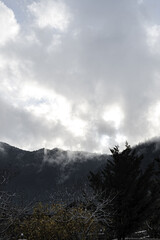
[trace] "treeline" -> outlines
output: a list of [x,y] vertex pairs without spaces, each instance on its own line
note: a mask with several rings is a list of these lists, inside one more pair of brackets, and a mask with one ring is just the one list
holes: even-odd
[[145,170],[142,170],[141,165],[144,155],[140,155],[126,143],[125,149],[121,153],[116,145],[111,151],[112,159],[108,160],[106,166],[101,170],[95,173],[91,172],[88,177],[89,188],[83,189],[77,200],[70,202],[64,201],[55,202],[53,198],[49,200],[47,204],[38,203],[33,206],[29,205],[24,206],[16,205],[13,200],[15,196],[5,191],[4,186],[7,182],[9,174],[5,171],[1,171],[0,187],[0,232],[3,239],[12,239],[25,238],[29,240],[43,239],[48,240],[68,240],[103,239],[111,239],[116,238],[119,240],[131,236],[136,232],[142,230],[146,230],[149,237],[160,238],[160,159],[155,159],[147,166]]

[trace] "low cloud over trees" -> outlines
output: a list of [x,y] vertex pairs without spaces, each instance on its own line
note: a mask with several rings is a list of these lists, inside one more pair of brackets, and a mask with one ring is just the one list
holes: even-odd
[[1,174],[0,205],[0,227],[1,233],[9,239],[17,239],[23,233],[24,237],[30,240],[42,239],[49,240],[74,240],[97,239],[101,236],[102,239],[124,239],[139,230],[147,230],[148,234],[153,237],[160,236],[159,218],[160,206],[159,178],[160,170],[160,160],[153,161],[143,170],[141,164],[144,157],[133,149],[126,143],[125,149],[121,152],[117,146],[110,150],[112,155],[106,162],[106,166],[97,172],[90,172],[89,177],[89,186],[82,190],[82,192],[78,191],[79,196],[74,198],[67,199],[66,192],[65,197],[58,200],[53,196],[44,203],[37,203],[27,208],[25,205],[17,208],[17,204],[12,201],[14,194],[9,194],[2,186],[6,183],[8,178],[5,172]]

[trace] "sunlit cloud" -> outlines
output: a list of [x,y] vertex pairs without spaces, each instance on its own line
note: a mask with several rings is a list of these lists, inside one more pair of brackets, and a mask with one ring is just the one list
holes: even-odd
[[104,112],[103,115],[103,119],[107,122],[112,122],[115,128],[117,129],[119,128],[121,124],[124,119],[124,115],[122,110],[121,109],[118,105],[113,105],[106,107]]
[[66,29],[68,26],[71,19],[71,15],[70,15],[69,11],[64,2],[61,1],[49,0],[44,1],[42,0],[38,2],[33,2],[32,4],[28,6],[28,8],[31,13],[35,18],[35,23],[41,28],[49,27],[52,28],[62,31],[66,30]]
[[160,53],[160,25],[154,25],[146,27],[147,37],[147,42],[153,54],[154,53]]
[[160,101],[157,102],[150,106],[148,114],[148,118],[149,130],[149,137],[154,137],[158,135],[159,137],[160,131]]
[[126,136],[123,135],[118,133],[117,135],[116,133],[116,138],[115,139],[117,143],[119,146],[123,146],[124,148],[124,144],[127,140]]
[[16,19],[12,10],[6,7],[6,5],[2,2],[0,0],[0,28],[1,32],[0,37],[0,45],[4,45],[5,44],[9,41],[14,41],[18,33],[20,28],[18,23],[17,23]]
[[[151,137],[159,135],[160,110],[159,101],[160,75],[160,19],[159,15],[155,15],[155,6],[150,0],[143,1],[139,0],[135,1],[122,0],[117,2],[111,1],[104,1],[100,3],[95,0],[91,1],[65,0],[35,0],[24,1],[23,9],[19,5],[19,0],[0,1],[0,24],[1,28],[0,49],[0,111],[1,115],[0,122],[0,141],[5,141],[18,147],[29,149],[36,149],[44,146],[48,148],[58,147],[73,150],[80,150],[94,152],[107,152],[109,148],[116,144],[123,146],[126,140],[132,145]],[[160,2],[156,0],[156,5],[160,7]]]

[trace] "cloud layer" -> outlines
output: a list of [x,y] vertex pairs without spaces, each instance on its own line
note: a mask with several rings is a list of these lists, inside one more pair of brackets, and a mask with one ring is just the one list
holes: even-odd
[[123,145],[126,139],[131,144],[135,144],[141,141],[160,135],[160,99],[159,95],[160,83],[160,40],[160,18],[157,11],[160,6],[159,0],[152,2],[148,0],[140,1],[132,1],[124,0],[120,1],[104,0],[98,2],[94,0],[51,0],[25,1],[20,5],[18,0],[7,0],[3,2],[0,1],[1,24],[0,54],[0,109],[1,113],[0,124],[0,140],[27,149],[35,149],[41,147],[59,147],[72,150],[81,150],[93,152],[108,152],[108,148],[116,144]]

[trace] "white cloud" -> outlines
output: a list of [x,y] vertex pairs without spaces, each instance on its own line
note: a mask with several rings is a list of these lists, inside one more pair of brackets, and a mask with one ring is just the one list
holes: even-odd
[[155,103],[149,107],[148,113],[148,117],[149,131],[149,137],[152,138],[158,135],[159,137],[160,133],[160,101],[159,101]]
[[153,54],[154,53],[160,53],[160,25],[151,25],[153,26],[148,26],[146,27],[147,37],[147,42]]
[[[159,102],[160,56],[159,40],[160,38],[159,21],[153,14],[151,20],[149,16],[150,11],[154,12],[154,6],[148,7],[151,1],[135,1],[124,0],[115,2],[111,0],[102,0],[101,4],[95,0],[91,1],[67,0],[59,1],[53,0],[25,1],[23,15],[18,6],[19,0],[15,0],[16,4],[11,0],[6,0],[4,4],[0,1],[1,15],[5,20],[0,41],[0,77],[1,81],[0,88],[0,112],[2,116],[0,120],[0,139],[20,147],[34,149],[44,146],[48,148],[57,147],[95,152],[105,152],[115,144],[122,144],[127,139],[129,143],[133,144],[160,133],[155,129],[159,127],[159,114],[152,104]],[[22,29],[18,35],[19,27],[16,21],[15,15]],[[10,9],[14,6],[14,12]]]
[[118,144],[119,146],[124,147],[124,144],[127,140],[126,136],[123,135],[118,133],[117,135],[116,133],[116,136],[115,140]]
[[[25,109],[31,114],[32,114],[38,118],[44,119],[44,121],[48,121],[48,124],[52,125],[58,122],[63,126],[74,136],[77,137],[81,136],[84,137],[85,135],[85,131],[86,125],[85,121],[75,116],[72,116],[72,104],[64,97],[58,94],[57,94],[52,90],[43,89],[30,84],[31,85],[24,85],[19,94],[22,103],[23,99],[24,100],[23,104],[24,108]],[[59,142],[61,142],[60,139]]]
[[124,116],[123,112],[119,106],[117,105],[111,105],[107,107],[106,106],[104,112],[102,117],[103,117],[104,120],[108,122],[112,122],[112,123],[116,129],[118,129],[122,123],[123,119],[124,121]]
[[65,4],[61,1],[49,0],[41,0],[38,2],[33,2],[30,6],[29,4],[28,8],[31,13],[35,17],[35,21],[37,25],[41,28],[50,27],[50,28],[54,28],[58,30],[62,31],[66,30],[69,24],[71,17],[71,16],[68,9]]
[[13,11],[7,7],[4,3],[0,1],[0,45],[4,45],[7,41],[12,40],[14,40],[17,35],[19,31],[19,26],[15,18]]

